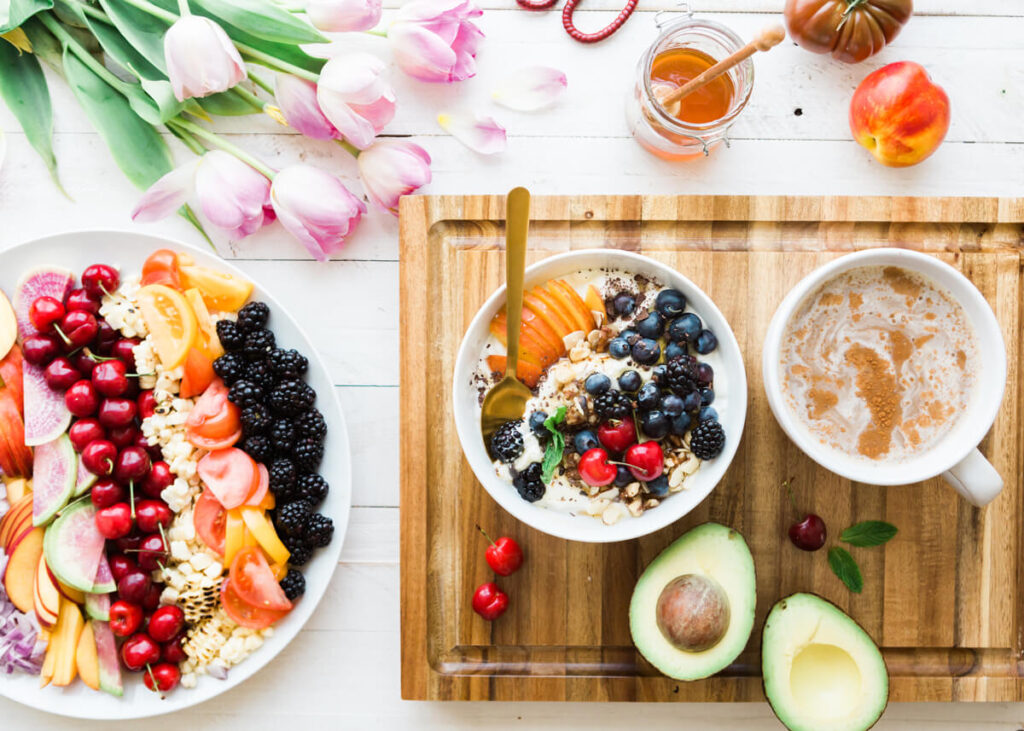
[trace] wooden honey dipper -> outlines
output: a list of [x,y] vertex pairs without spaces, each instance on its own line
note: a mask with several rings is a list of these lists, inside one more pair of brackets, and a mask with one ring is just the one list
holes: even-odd
[[658,102],[671,114],[676,113],[670,107],[678,103],[681,99],[703,87],[735,66],[759,51],[767,51],[780,43],[786,36],[784,28],[780,25],[775,25],[764,29],[752,40],[744,46],[724,59],[716,63],[686,83],[663,96],[658,98]]

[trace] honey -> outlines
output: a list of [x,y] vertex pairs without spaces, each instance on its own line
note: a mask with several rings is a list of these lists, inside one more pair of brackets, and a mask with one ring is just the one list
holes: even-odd
[[[728,74],[723,74],[681,100],[668,106],[666,110],[670,115],[687,124],[708,124],[719,120],[726,116],[731,109],[735,93],[734,84]],[[680,47],[662,52],[655,57],[651,66],[651,83],[658,97],[662,97],[693,79],[716,63],[716,59],[696,48]]]

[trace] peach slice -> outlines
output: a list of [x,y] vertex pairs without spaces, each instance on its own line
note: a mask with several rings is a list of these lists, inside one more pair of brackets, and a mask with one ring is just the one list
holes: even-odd
[[77,674],[76,653],[79,641],[84,628],[84,619],[77,605],[61,597],[57,632],[53,636],[58,645],[58,651],[53,670],[53,685],[58,686],[67,686],[74,680]]
[[79,638],[75,654],[75,658],[78,674],[86,686],[93,690],[99,690],[99,663],[98,654],[92,622],[85,623]]
[[572,286],[568,284],[564,279],[554,280],[554,284],[565,294],[566,299],[579,314],[585,324],[584,331],[588,332],[595,326],[593,314],[583,299]]
[[43,549],[44,528],[32,528],[27,534],[13,545],[4,577],[4,586],[11,601],[18,610],[27,613],[34,611],[35,575]]
[[[543,372],[542,368],[538,365],[530,362],[521,356],[517,364],[517,378],[529,388],[535,388]],[[493,372],[504,374],[506,369],[507,360],[505,355],[492,355],[487,358],[488,365]]]
[[585,304],[592,313],[600,313],[602,323],[607,323],[608,317],[603,298],[600,295],[596,288],[592,284],[587,287],[584,299]]
[[[544,368],[558,359],[558,355],[549,346],[538,340],[531,330],[521,328],[520,335],[520,351],[532,353]],[[491,321],[490,330],[502,344],[507,346],[506,333],[506,317],[504,313],[500,313]]]
[[531,289],[531,294],[548,307],[551,312],[555,313],[564,321],[565,336],[580,329],[576,321],[573,309],[565,305],[560,298],[556,297],[544,287],[538,286]]
[[565,352],[565,347],[562,338],[552,329],[547,324],[543,319],[538,316],[530,309],[524,306],[522,309],[522,327],[530,329],[536,336],[546,344],[560,356]]
[[40,624],[44,627],[51,627],[57,622],[61,596],[56,584],[52,579],[44,556],[40,555],[35,576],[34,607],[35,613]]
[[[550,280],[545,286],[550,295],[561,303],[564,309],[569,313],[574,330],[581,331],[587,333],[593,326],[592,317],[586,309],[584,304],[577,307],[574,301],[574,298],[567,294],[565,290],[557,280]],[[583,315],[585,310],[586,316]]]
[[560,313],[546,304],[532,291],[524,292],[524,306],[532,311],[539,317],[544,320],[551,329],[561,340],[573,330],[569,322]]

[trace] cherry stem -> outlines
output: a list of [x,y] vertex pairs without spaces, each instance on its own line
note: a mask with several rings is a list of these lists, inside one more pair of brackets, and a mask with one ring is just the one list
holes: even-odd
[[644,468],[638,466],[623,462],[608,460],[607,464],[626,466],[628,468],[634,469],[640,472],[646,476],[650,471]]
[[131,516],[134,521],[136,518],[135,500],[134,491],[134,480],[130,480],[129,485],[129,491],[131,503]]
[[477,529],[492,545],[496,546],[495,542],[479,524],[475,524]]
[[152,690],[160,695],[161,699],[164,699],[166,696],[160,691],[158,683],[150,663],[146,663],[146,670],[149,675],[153,685],[153,689]]
[[104,283],[103,282],[99,282],[99,286],[101,290],[105,295],[109,297],[113,297],[114,295],[110,292],[107,289]]
[[118,360],[118,358],[112,356],[108,357],[98,355],[93,353],[90,349],[86,347],[84,351],[89,358],[95,362],[104,362],[114,360]]
[[59,326],[55,323],[52,324],[55,330],[64,342],[67,345],[71,345],[72,341],[64,334]]

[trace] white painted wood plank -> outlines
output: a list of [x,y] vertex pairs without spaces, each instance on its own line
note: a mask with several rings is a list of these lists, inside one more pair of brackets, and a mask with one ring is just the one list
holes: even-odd
[[396,386],[384,387],[338,387],[337,391],[347,422],[353,458],[353,505],[363,507],[397,507],[399,503],[399,468],[397,456],[399,440],[398,428],[399,390]]

